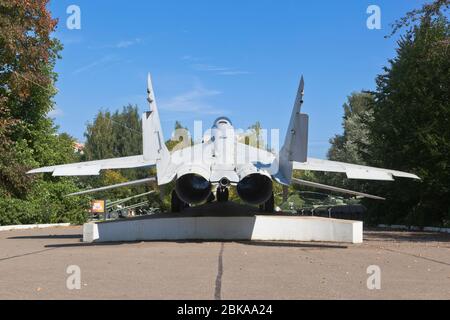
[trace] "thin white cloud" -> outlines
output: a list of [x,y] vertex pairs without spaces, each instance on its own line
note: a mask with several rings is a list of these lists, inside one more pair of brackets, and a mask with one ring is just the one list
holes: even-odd
[[135,37],[137,38],[133,38],[121,40],[113,43],[107,44],[97,44],[89,46],[88,48],[97,50],[98,49],[123,49],[143,43],[145,41],[141,38]]
[[64,33],[57,33],[57,37],[62,44],[64,45],[79,44],[83,42],[84,40],[82,36],[80,35],[76,35]]
[[221,92],[216,90],[210,90],[203,87],[198,85],[191,90],[173,97],[165,102],[164,101],[160,103],[162,109],[167,111],[176,112],[181,112],[203,114],[212,115],[225,114],[224,110],[221,110],[215,107],[208,102],[207,99],[221,94]]
[[184,55],[181,59],[185,61],[188,61],[192,63],[190,67],[197,71],[205,72],[209,72],[213,73],[217,75],[230,76],[245,75],[250,73],[249,71],[241,70],[234,68],[209,64],[200,62],[205,59],[203,59],[191,56],[192,55]]
[[117,57],[116,57],[112,55],[107,55],[86,65],[82,66],[79,68],[73,71],[72,74],[78,74],[82,73],[99,66],[103,66],[113,62],[117,62],[118,61]]
[[120,41],[114,45],[112,46],[115,48],[119,48],[119,49],[123,48],[127,48],[134,45],[140,44],[143,41],[139,38],[133,38],[135,39],[127,40]]
[[250,72],[227,67],[213,65],[205,64],[193,64],[192,66],[195,70],[199,71],[210,72],[214,73],[218,75],[231,76],[242,75],[249,74]]
[[231,70],[229,68],[212,65],[204,64],[195,64],[191,66],[198,71],[202,71],[219,72],[223,72]]
[[202,59],[195,57],[194,57],[190,55],[185,55],[181,57],[181,60],[195,62],[202,60]]
[[229,76],[242,75],[249,74],[251,73],[247,71],[233,70],[229,70],[225,71],[222,71],[218,73],[220,75]]

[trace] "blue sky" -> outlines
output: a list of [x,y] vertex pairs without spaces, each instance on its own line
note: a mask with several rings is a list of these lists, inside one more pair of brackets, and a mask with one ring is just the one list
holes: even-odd
[[[231,118],[236,127],[245,129],[258,119],[266,129],[278,128],[284,137],[300,76],[305,75],[305,103],[302,111],[310,115],[309,156],[325,157],[329,138],[342,131],[342,106],[350,92],[375,88],[375,77],[395,54],[396,38],[384,39],[390,30],[389,24],[410,10],[421,6],[424,0],[393,0],[302,1],[296,0],[270,1],[266,0],[228,1],[107,1],[53,0],[50,5],[53,16],[60,19],[55,35],[63,44],[62,59],[57,62],[56,71],[59,75],[57,84],[56,109],[51,114],[61,129],[82,141],[86,123],[92,120],[99,109],[116,110],[129,103],[137,104],[141,111],[147,110],[146,97],[146,73],[151,72],[166,138],[168,139],[176,119],[192,129],[194,120],[204,120],[204,126],[209,126],[216,117],[223,114]],[[370,30],[366,27],[367,7],[373,3],[381,8],[382,30]],[[66,25],[67,15],[66,10],[73,3],[81,8],[81,30],[69,30]]]

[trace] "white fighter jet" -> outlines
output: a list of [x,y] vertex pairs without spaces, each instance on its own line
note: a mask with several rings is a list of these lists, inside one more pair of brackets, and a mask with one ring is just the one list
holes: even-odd
[[240,142],[231,121],[225,117],[218,117],[209,133],[204,135],[203,140],[195,145],[171,152],[166,147],[150,75],[148,75],[148,101],[150,105],[150,111],[144,113],[142,118],[143,138],[143,155],[53,166],[30,170],[30,174],[50,172],[55,176],[76,176],[99,175],[100,171],[108,169],[143,168],[156,167],[157,176],[79,192],[71,195],[76,195],[157,181],[158,185],[165,185],[175,180],[175,187],[171,195],[172,212],[178,212],[187,206],[214,200],[214,193],[218,202],[228,201],[229,188],[234,185],[239,196],[244,202],[254,205],[259,205],[262,210],[271,213],[274,209],[273,182],[285,186],[295,184],[368,198],[385,200],[381,197],[293,178],[293,170],[317,171],[345,173],[349,179],[383,180],[393,181],[395,177],[420,179],[417,175],[399,171],[311,158],[307,156],[308,144],[308,115],[301,113],[304,93],[304,81],[302,76],[284,142],[279,152],[272,152],[250,146]]

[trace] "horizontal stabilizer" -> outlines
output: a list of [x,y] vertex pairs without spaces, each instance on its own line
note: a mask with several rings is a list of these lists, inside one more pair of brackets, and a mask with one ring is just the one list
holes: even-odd
[[98,160],[76,163],[52,166],[35,169],[28,171],[27,174],[34,174],[39,173],[52,172],[54,176],[80,176],[99,175],[101,170],[112,169],[121,169],[138,168],[151,167],[155,165],[155,161],[149,160],[145,160],[142,155],[135,156]]
[[102,169],[100,165],[81,165],[77,166],[61,167],[53,169],[53,176],[93,176],[98,175],[100,174],[100,170]]
[[296,184],[314,188],[332,191],[340,193],[348,194],[377,200],[387,200],[384,198],[372,195],[354,191],[336,187],[326,185],[318,183],[303,180],[294,178],[293,177],[292,182]]
[[294,162],[293,168],[296,170],[315,171],[326,172],[345,173],[349,179],[377,180],[386,181],[393,181],[395,177],[400,177],[414,179],[420,179],[417,175],[405,172],[394,170],[352,164],[334,161],[317,159],[308,157],[307,162]]
[[103,191],[109,190],[122,187],[134,186],[135,185],[145,184],[156,181],[156,178],[152,177],[151,178],[147,178],[139,180],[130,181],[113,185],[106,186],[92,189],[90,189],[66,195],[67,196],[74,196]]

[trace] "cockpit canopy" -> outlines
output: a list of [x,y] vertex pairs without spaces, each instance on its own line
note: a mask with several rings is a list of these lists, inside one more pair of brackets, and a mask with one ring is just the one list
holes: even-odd
[[226,117],[218,117],[214,122],[213,128],[217,128],[223,126],[227,126],[231,127],[232,125],[232,123],[230,119]]

